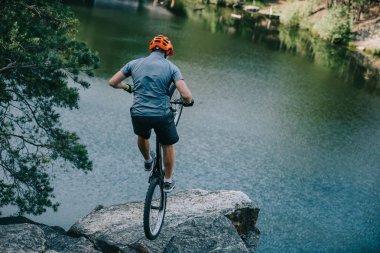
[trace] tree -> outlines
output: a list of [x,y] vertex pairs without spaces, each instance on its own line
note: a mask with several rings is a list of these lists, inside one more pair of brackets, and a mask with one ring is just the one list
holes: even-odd
[[368,12],[370,8],[376,5],[380,5],[380,1],[378,0],[352,0],[352,2],[351,4],[354,11],[354,21],[359,22],[361,17],[361,14],[364,13]]
[[92,70],[97,67],[98,57],[86,47],[86,45],[75,40],[77,22],[70,10],[57,0],[0,0],[0,151],[0,208],[9,205],[14,205],[18,207],[19,213],[42,214],[48,207],[56,211],[59,204],[53,202],[54,196],[47,169],[64,163],[86,172],[93,168],[85,146],[81,144],[76,134],[62,129],[57,108],[66,108],[73,109],[78,108],[79,93],[77,88],[67,85],[70,78],[76,83],[86,88],[91,85],[80,78],[80,73],[86,73],[92,76]]
[[360,17],[363,12],[368,12],[369,9],[374,6],[378,6],[380,4],[380,0],[327,0],[327,6],[330,8],[334,6],[343,5],[341,6],[346,6],[353,16],[356,22],[360,21]]

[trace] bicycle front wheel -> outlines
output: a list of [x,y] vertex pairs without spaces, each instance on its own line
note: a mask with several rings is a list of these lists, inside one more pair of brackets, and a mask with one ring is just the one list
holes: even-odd
[[166,194],[163,190],[163,186],[158,178],[154,178],[151,182],[148,189],[146,196],[144,208],[144,214],[143,218],[144,230],[146,237],[151,240],[154,240],[159,234],[163,225],[165,215],[166,207]]

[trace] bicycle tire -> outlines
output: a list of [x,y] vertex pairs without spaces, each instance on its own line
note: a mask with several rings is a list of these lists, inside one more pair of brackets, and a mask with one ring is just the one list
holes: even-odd
[[[160,232],[162,228],[164,221],[166,209],[166,194],[163,190],[163,185],[158,178],[154,178],[150,183],[146,196],[144,207],[143,222],[144,228],[144,232],[147,238],[151,240],[156,239]],[[159,194],[157,201],[154,195],[157,189]],[[152,218],[153,211],[155,211],[158,210],[155,218]]]
[[[177,104],[171,104],[171,107],[174,114],[174,122],[176,126],[178,125],[180,117],[181,117],[183,107],[183,103],[179,104],[175,103]],[[171,99],[169,100],[174,101],[181,99],[181,96],[174,83],[172,83],[169,89],[169,94]]]

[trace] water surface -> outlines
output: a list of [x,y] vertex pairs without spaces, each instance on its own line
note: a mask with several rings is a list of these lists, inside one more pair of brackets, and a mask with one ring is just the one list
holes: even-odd
[[[101,65],[96,78],[91,79],[92,87],[81,92],[80,110],[63,112],[63,123],[67,128],[77,132],[87,146],[95,168],[87,175],[77,171],[64,172],[56,169],[54,183],[56,196],[61,205],[58,213],[49,212],[33,219],[68,229],[75,221],[89,212],[98,204],[106,205],[144,199],[147,183],[147,175],[143,170],[142,158],[137,149],[129,115],[133,96],[107,87],[107,80],[128,61],[134,58],[147,55],[148,42],[154,35],[164,34],[170,37],[175,46],[175,55],[171,60],[181,69],[186,81],[196,98],[196,106],[185,110],[179,126],[180,142],[176,145],[177,153],[176,171],[177,191],[193,188],[213,190],[237,190],[245,192],[261,209],[257,226],[262,230],[258,252],[380,252],[380,98],[363,88],[365,80],[355,72],[341,73],[334,67],[278,47],[249,33],[252,29],[231,29],[221,26],[217,16],[198,16],[178,17],[162,8],[153,9],[150,5],[142,5],[137,2],[120,2],[116,5],[104,5],[98,2],[93,8],[74,7],[81,23],[79,38],[87,42],[90,47],[99,52]],[[342,64],[347,58],[339,58]]]

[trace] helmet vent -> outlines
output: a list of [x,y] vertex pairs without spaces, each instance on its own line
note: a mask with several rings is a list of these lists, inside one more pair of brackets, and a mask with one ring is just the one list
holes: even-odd
[[154,37],[150,43],[149,48],[150,50],[157,49],[157,47],[168,53],[169,57],[170,56],[174,55],[174,49],[172,44],[170,40],[166,37],[162,35],[157,35],[159,36]]

